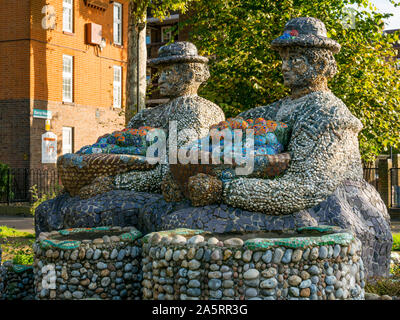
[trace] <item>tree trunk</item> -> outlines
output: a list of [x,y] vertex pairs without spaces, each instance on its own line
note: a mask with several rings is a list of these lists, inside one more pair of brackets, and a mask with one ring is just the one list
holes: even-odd
[[[135,113],[145,108],[146,86],[146,69],[147,59],[146,36],[146,18],[145,14],[140,20],[131,13],[133,8],[130,8],[130,13],[128,29],[128,54],[127,77],[126,85],[127,87],[127,103],[125,113],[125,120],[126,125]],[[132,6],[134,2],[130,2],[130,6]]]

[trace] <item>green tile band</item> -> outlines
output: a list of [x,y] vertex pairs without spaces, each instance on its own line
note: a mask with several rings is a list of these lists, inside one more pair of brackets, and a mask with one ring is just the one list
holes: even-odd
[[79,247],[81,243],[81,241],[73,240],[64,240],[62,241],[45,239],[40,241],[40,245],[42,249],[56,248],[58,249],[67,250],[71,250],[75,249]]
[[104,227],[86,228],[74,228],[59,230],[58,232],[62,235],[68,235],[72,233],[87,232],[105,231],[109,231],[111,228],[107,226],[102,226]]
[[28,270],[32,270],[33,268],[33,266],[31,265],[12,265],[12,270],[16,273],[20,273],[24,272]]
[[122,239],[120,240],[129,241],[133,241],[138,239],[142,237],[142,233],[140,231],[136,230],[132,230],[132,231],[124,233],[119,236]]
[[335,233],[326,235],[318,236],[302,237],[280,238],[273,238],[269,239],[261,238],[253,239],[245,241],[244,246],[251,250],[265,250],[272,247],[281,246],[295,249],[300,248],[304,248],[312,246],[334,245],[337,244],[347,246],[355,239],[353,235],[349,233],[343,232],[345,233]]

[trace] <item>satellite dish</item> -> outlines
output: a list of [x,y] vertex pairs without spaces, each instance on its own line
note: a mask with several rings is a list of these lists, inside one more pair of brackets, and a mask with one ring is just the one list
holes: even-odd
[[103,37],[99,45],[101,51],[102,50],[106,47],[106,41]]

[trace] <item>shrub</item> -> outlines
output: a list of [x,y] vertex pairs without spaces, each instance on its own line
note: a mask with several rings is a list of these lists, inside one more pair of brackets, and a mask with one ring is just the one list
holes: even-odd
[[40,194],[38,190],[37,185],[33,185],[30,189],[31,194],[34,201],[31,206],[30,208],[30,212],[32,216],[34,216],[36,208],[42,203],[46,201],[54,198],[58,196],[61,192],[62,188],[60,185],[56,185],[55,190],[55,191],[48,193],[47,193],[40,195]]
[[389,278],[376,278],[368,281],[365,287],[365,291],[371,293],[377,294],[381,296],[383,295],[396,296],[400,296],[400,283],[399,279]]
[[14,195],[12,191],[11,190],[11,183],[9,184],[13,179],[13,178],[10,173],[9,169],[10,169],[8,165],[6,164],[0,163],[0,198],[7,198],[7,190],[9,193],[9,199],[13,199]]

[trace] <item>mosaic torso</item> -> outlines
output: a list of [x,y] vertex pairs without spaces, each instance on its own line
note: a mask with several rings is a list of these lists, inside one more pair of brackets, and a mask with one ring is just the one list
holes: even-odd
[[271,214],[287,214],[317,205],[333,193],[340,183],[347,179],[356,180],[362,179],[362,169],[357,136],[362,127],[361,122],[353,116],[343,102],[330,92],[314,92],[297,99],[284,98],[268,106],[254,108],[239,115],[245,118],[253,118],[262,117],[286,123],[291,131],[291,137],[286,149],[291,155],[291,164],[285,173],[280,177],[272,180],[240,178],[224,185],[224,203],[251,211],[256,211]]
[[[137,128],[141,126],[149,126],[164,129],[168,136],[169,125],[172,120],[177,122],[178,141],[177,146],[179,147],[189,142],[204,136],[207,134],[211,125],[219,122],[225,120],[224,112],[215,104],[197,95],[189,95],[187,96],[182,96],[172,100],[166,104],[150,109],[143,110],[133,117],[128,124],[128,128]],[[160,183],[169,169],[168,164],[164,165],[159,165],[154,169],[144,172],[133,171],[115,176],[115,185],[116,189],[126,189],[140,191],[160,192]],[[182,131],[185,129],[193,129],[192,134],[188,135]]]

